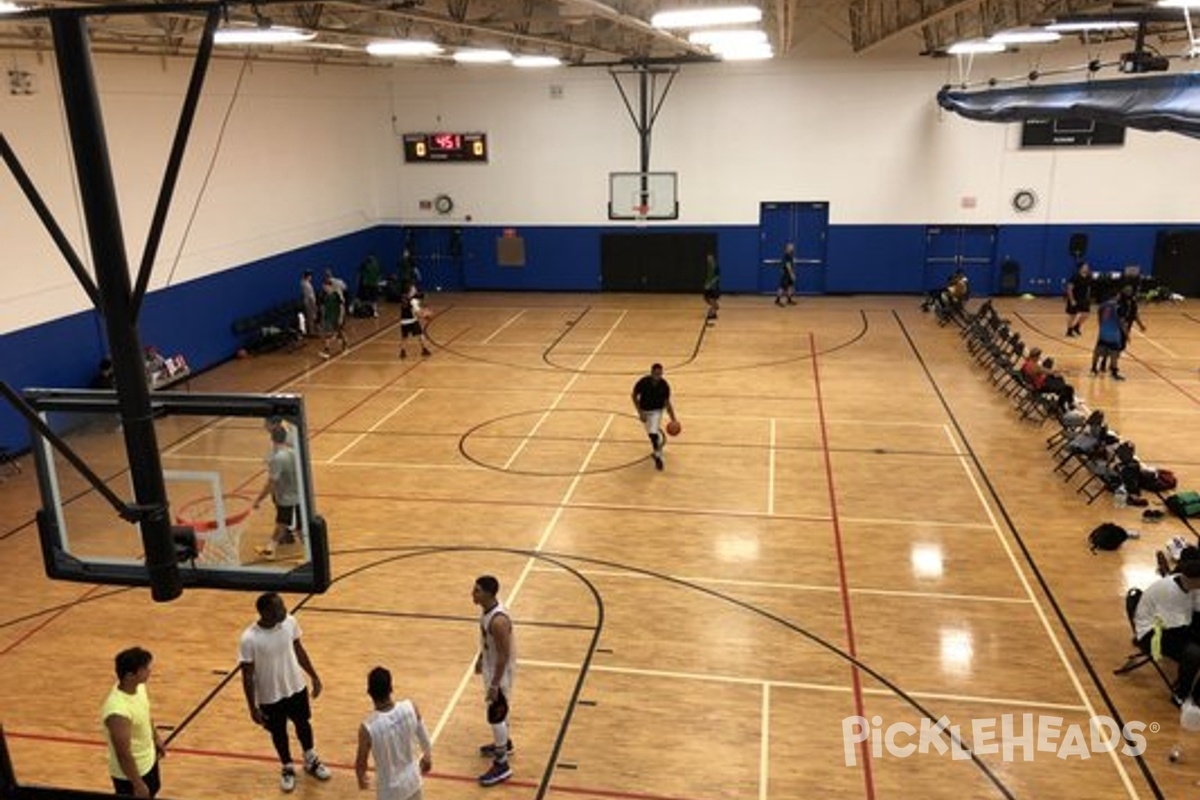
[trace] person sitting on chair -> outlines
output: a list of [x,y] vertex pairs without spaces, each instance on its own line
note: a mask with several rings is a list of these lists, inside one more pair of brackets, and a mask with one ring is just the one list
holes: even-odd
[[1196,687],[1196,677],[1200,669],[1200,644],[1190,635],[1195,602],[1193,593],[1200,588],[1200,559],[1180,562],[1175,573],[1154,581],[1144,592],[1134,614],[1134,627],[1137,644],[1142,651],[1156,656],[1157,661],[1164,654],[1178,663],[1178,677],[1172,689],[1172,701],[1179,706],[1189,697],[1195,702],[1200,702]]
[[1048,357],[1039,363],[1041,348],[1033,347],[1020,368],[1022,376],[1033,390],[1041,395],[1052,395],[1056,400],[1060,412],[1066,412],[1074,406],[1075,399],[1074,390],[1066,381],[1061,374],[1054,371],[1054,360]]

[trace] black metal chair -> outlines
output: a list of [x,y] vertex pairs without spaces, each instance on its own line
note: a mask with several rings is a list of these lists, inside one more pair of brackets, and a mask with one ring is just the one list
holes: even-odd
[[1130,588],[1125,596],[1125,610],[1132,636],[1132,643],[1135,650],[1127,656],[1123,665],[1113,671],[1113,675],[1123,675],[1136,670],[1149,663],[1153,665],[1165,684],[1170,688],[1174,685],[1159,663],[1155,661],[1149,652],[1142,649],[1136,636],[1135,617],[1137,607],[1144,592],[1139,588]]

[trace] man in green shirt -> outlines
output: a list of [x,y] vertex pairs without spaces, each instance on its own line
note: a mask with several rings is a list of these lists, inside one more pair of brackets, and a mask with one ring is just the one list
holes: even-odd
[[139,647],[133,647],[119,653],[114,660],[118,680],[109,693],[101,709],[101,717],[108,746],[109,772],[116,795],[153,799],[160,789],[158,760],[165,755],[165,747],[154,726],[151,716],[149,700],[145,685],[150,675],[153,657],[151,653]]

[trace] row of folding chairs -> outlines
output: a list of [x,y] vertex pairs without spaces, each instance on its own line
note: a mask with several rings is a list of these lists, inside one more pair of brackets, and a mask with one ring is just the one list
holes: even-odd
[[[1076,489],[1090,504],[1107,492],[1117,488],[1121,468],[1131,459],[1135,449],[1131,442],[1122,442],[1116,434],[1103,426],[1103,412],[1072,411],[1063,413],[1055,396],[1037,391],[1028,381],[1020,369],[1029,349],[1019,331],[986,300],[974,313],[964,313],[961,323],[961,334],[968,353],[1000,393],[1011,401],[1019,418],[1041,425],[1052,420],[1057,428],[1045,441],[1055,461],[1054,471],[1069,483],[1077,482]],[[1081,437],[1090,428],[1103,427],[1093,447],[1080,449]]]

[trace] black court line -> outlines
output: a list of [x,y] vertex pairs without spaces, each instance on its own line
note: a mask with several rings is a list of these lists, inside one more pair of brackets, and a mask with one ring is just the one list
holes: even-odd
[[[1082,643],[1078,638],[1068,619],[1009,512],[999,493],[967,437],[942,389],[937,382],[920,350],[899,315],[893,312],[896,322],[923,370],[929,383],[968,453],[974,467],[987,489],[990,496],[1054,612],[1086,671],[1094,687],[1119,727],[1124,731],[1125,723],[1116,705],[1104,686]],[[1148,764],[1142,755],[1136,755],[1135,759],[1154,796],[1162,800],[1164,796]]]
[[[544,349],[541,357],[543,361],[551,366],[564,371],[594,375],[628,375],[629,371],[621,370],[596,370],[572,368],[555,362],[550,358],[550,354],[568,333],[576,330],[573,322],[550,346]],[[673,362],[664,366],[664,369],[668,371],[681,368],[694,362],[701,348],[706,332],[709,327],[706,319],[702,323],[690,354],[687,358],[679,362]],[[617,354],[609,353],[610,357]],[[636,356],[644,358],[643,354]],[[633,353],[628,357],[634,357]],[[589,305],[588,310],[592,310]]]
[[[805,349],[792,356],[768,361],[759,361],[721,367],[694,367],[694,360],[686,363],[686,371],[687,375],[708,374],[783,366],[806,361],[812,358],[811,350]],[[429,331],[433,323],[425,329],[432,343],[440,349],[467,360],[492,366],[499,366],[517,370],[548,372],[564,372],[566,368],[524,364],[468,354],[458,351],[435,339]],[[847,340],[833,345],[827,349],[818,351],[818,356],[831,354],[854,345],[864,337],[869,329],[865,310],[860,309],[861,327]],[[636,376],[641,370],[622,371],[618,372],[611,371],[569,370],[586,374]],[[701,333],[700,340],[704,339]]]
[[[735,606],[776,623],[800,635],[870,675],[892,691],[895,695],[926,717],[936,722],[941,719],[892,681],[870,666],[814,633],[766,609],[688,580],[652,570],[619,562],[574,554],[476,546],[418,546],[411,548],[354,548],[338,551],[338,555],[414,549],[416,556],[460,552],[488,552],[515,555],[547,561],[563,568],[582,580],[583,574],[561,563],[565,561],[575,562],[627,571],[687,589]],[[948,728],[943,728],[939,731],[948,738],[954,746],[967,753],[972,762],[1006,800],[1012,800],[1016,797],[991,769],[958,735]],[[560,731],[546,775],[537,797],[542,798],[549,787],[547,781],[552,772],[559,745],[567,732],[564,726]],[[597,650],[595,639],[571,700],[571,708],[578,704],[582,680],[590,666],[590,658]],[[603,601],[593,584],[588,583],[591,589],[602,613]],[[597,626],[597,639],[601,629]]]
[[[1138,356],[1125,348],[1121,353],[1121,358],[1136,363],[1185,394],[1191,399],[1196,400],[1163,375],[1162,371],[1171,371],[1189,374],[1194,372],[1192,368],[1169,366],[1163,366],[1143,357]],[[1014,312],[1014,316],[1032,330],[1040,335],[1070,348],[1090,353],[1094,351],[1094,344],[1086,345],[1081,342],[1078,343],[1047,333],[1018,312]],[[1081,374],[1079,378],[1086,378],[1086,374]]]

